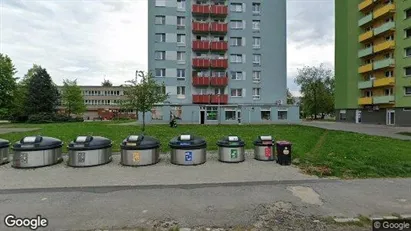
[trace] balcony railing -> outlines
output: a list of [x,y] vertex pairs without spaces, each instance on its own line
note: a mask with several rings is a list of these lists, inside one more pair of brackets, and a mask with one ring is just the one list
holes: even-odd
[[228,102],[228,95],[224,94],[222,95],[211,95],[211,104],[227,104]]
[[362,42],[367,40],[373,37],[374,34],[372,30],[368,31],[364,33],[359,36],[359,42]]
[[207,22],[193,22],[192,25],[192,31],[198,33],[208,33],[210,29],[210,24]]
[[373,102],[373,98],[369,97],[363,97],[358,99],[358,104],[361,105],[371,105]]
[[362,81],[358,83],[358,89],[363,89],[372,88],[373,86],[373,81],[371,80],[367,81]]
[[392,95],[388,96],[379,96],[373,97],[373,104],[391,104],[395,102],[395,97]]
[[223,33],[223,34],[228,32],[228,24],[226,23],[212,22],[210,25],[210,32],[219,33]]
[[373,52],[373,47],[369,47],[358,51],[358,56],[359,58],[367,56],[372,54]]
[[206,51],[210,50],[210,42],[208,41],[204,41],[196,40],[198,41],[193,41],[192,44],[192,48],[193,50]]
[[194,94],[193,96],[192,94],[192,100],[194,104],[209,104],[210,102],[210,97],[211,99],[210,95],[198,95]]
[[210,14],[218,16],[227,16],[228,14],[228,7],[224,5],[212,5],[210,8]]
[[388,4],[374,11],[373,16],[374,18],[378,18],[385,15],[392,13],[394,13],[396,8],[395,9],[395,4]]
[[365,64],[367,65],[360,66],[358,69],[358,73],[363,73],[372,71],[373,67],[373,65],[371,64]]
[[205,77],[193,76],[192,81],[193,86],[209,86],[210,84],[210,77]]
[[395,60],[391,58],[387,59],[385,59],[377,61],[376,60],[373,64],[373,69],[375,70],[389,67],[393,67],[395,64]]
[[363,1],[358,5],[358,9],[361,11],[369,7],[373,4],[374,0],[365,0]]
[[192,63],[193,67],[198,68],[209,68],[210,66],[210,60],[207,58],[193,58]]
[[211,77],[210,85],[213,86],[227,86],[228,84],[228,77]]
[[395,49],[395,41],[387,41],[385,42],[384,42],[374,46],[374,51],[375,53],[387,50],[394,49]]
[[211,50],[218,51],[227,51],[228,49],[228,42],[224,41],[219,41],[215,42],[211,42]]
[[383,78],[374,80],[373,86],[376,87],[391,86],[395,85],[395,78],[393,77],[385,77],[387,78]]
[[386,23],[385,23],[379,27],[376,28],[372,31],[374,31],[374,35],[378,35],[388,31],[395,30],[395,22],[388,22]]
[[362,26],[372,21],[373,20],[373,16],[374,15],[371,14],[367,15],[361,18],[358,22],[358,26]]
[[216,68],[227,69],[228,67],[228,59],[211,59],[211,66],[212,68]]
[[210,7],[211,6],[207,5],[194,4],[192,7],[192,13],[195,14],[209,14],[211,12]]

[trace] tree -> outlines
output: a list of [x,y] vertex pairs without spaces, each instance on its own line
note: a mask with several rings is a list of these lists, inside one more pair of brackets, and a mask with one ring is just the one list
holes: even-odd
[[292,94],[289,90],[288,88],[287,91],[287,104],[289,105],[293,105],[295,104],[295,100]]
[[17,86],[16,83],[16,79],[14,76],[17,72],[13,64],[11,59],[6,55],[0,54],[0,109],[0,118],[8,116],[11,111],[11,109],[15,91]]
[[32,115],[40,113],[55,113],[57,107],[59,102],[59,94],[56,85],[52,81],[50,76],[45,69],[40,67],[35,68],[32,73],[28,72],[33,76],[29,76],[27,88],[27,93],[25,103],[25,111],[27,115]]
[[61,97],[62,106],[66,108],[66,111],[69,117],[72,114],[77,114],[75,115],[82,114],[86,109],[86,107],[84,103],[84,100],[81,89],[77,84],[77,80],[69,81],[71,80],[63,80],[63,85]]
[[105,80],[101,83],[103,87],[112,87],[113,85],[109,80],[103,79]]
[[325,114],[332,113],[333,109],[334,95],[334,79],[332,70],[325,68],[322,63],[319,67],[309,67],[307,66],[302,69],[299,69],[297,77],[295,81],[301,88],[301,92],[303,96],[301,102],[303,114],[308,115],[312,115],[317,120],[317,115],[321,114],[321,117],[324,118]]
[[[136,77],[132,80],[126,81],[127,84],[124,85],[124,92],[127,99],[123,102],[126,109],[135,110],[138,112],[142,112],[143,119],[143,124],[142,131],[145,132],[145,114],[151,110],[155,104],[164,102],[168,98],[168,94],[167,94],[161,90],[165,88],[164,82],[163,84],[158,84],[150,72],[146,74],[142,71],[136,71]],[[139,82],[139,76],[142,79]]]

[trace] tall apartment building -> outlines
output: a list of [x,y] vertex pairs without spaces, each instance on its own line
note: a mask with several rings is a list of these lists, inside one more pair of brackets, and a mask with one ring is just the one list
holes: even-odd
[[184,122],[204,124],[221,123],[248,123],[271,122],[280,120],[289,121],[299,121],[299,110],[297,106],[286,104],[286,0],[153,0],[148,2],[148,57],[149,69],[159,82],[164,82],[166,86],[165,91],[171,95],[168,101],[154,108],[151,113],[147,113],[146,121],[168,121],[173,114]]
[[336,70],[336,112],[338,120],[350,122],[395,125],[402,126],[411,126],[411,0],[335,0],[336,18],[335,66]]

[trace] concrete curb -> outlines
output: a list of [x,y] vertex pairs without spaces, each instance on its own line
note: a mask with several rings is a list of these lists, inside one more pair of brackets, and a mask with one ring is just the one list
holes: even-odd
[[[400,214],[397,216],[390,215],[384,216],[372,216],[366,217],[371,221],[390,220],[405,219],[411,219],[411,214]],[[351,223],[360,222],[360,219],[358,218],[353,217],[349,218],[334,218],[333,220],[338,223]]]

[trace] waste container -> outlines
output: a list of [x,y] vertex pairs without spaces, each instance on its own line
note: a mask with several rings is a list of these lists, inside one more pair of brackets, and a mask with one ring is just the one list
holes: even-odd
[[206,142],[203,138],[195,136],[189,135],[181,135],[174,138],[169,142],[169,146],[171,149],[171,163],[178,165],[197,165],[202,164],[206,162],[206,146],[207,146]]
[[88,167],[102,165],[111,162],[112,158],[112,141],[107,138],[99,136],[79,136],[68,145],[68,154],[69,158],[68,161],[68,165],[74,167]]
[[274,139],[270,136],[259,136],[254,142],[254,149],[255,159],[262,161],[273,161],[275,160],[274,153],[275,153],[274,146]]
[[0,139],[0,165],[3,164],[5,164],[9,162],[9,145],[10,145],[9,141],[2,139]]
[[62,150],[63,142],[60,140],[55,138],[43,136],[29,136],[21,139],[21,140],[14,144],[12,149],[14,150],[13,157],[12,166],[16,168],[29,168],[42,167],[56,164],[62,161]]
[[230,163],[234,163],[243,162],[245,159],[245,149],[244,151],[245,142],[242,140],[237,136],[228,136],[217,142],[217,146],[219,147],[219,161],[224,162]]
[[151,165],[155,164],[159,162],[160,144],[158,140],[154,138],[149,136],[139,135],[130,135],[120,144],[121,150],[121,164],[128,166],[140,166]]
[[277,151],[277,163],[281,165],[291,165],[291,151],[292,145],[290,142],[286,141],[278,141],[277,143],[276,141]]

